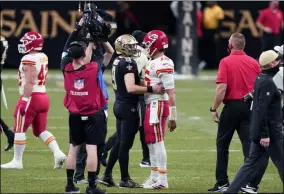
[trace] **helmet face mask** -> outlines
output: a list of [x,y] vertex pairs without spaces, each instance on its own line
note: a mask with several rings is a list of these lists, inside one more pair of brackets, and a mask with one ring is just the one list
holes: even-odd
[[24,54],[28,53],[32,51],[41,51],[43,46],[43,43],[44,41],[42,37],[39,33],[35,32],[29,32],[25,34],[20,40],[20,42],[22,43],[18,44],[18,49],[19,53]]
[[118,55],[119,54],[128,57],[139,57],[141,52],[140,51],[137,47],[138,45],[138,43],[134,37],[130,35],[126,34],[127,35],[123,35],[117,38],[115,42],[115,49]]

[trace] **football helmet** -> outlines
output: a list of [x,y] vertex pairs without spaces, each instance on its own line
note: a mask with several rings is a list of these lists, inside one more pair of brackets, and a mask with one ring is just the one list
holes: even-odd
[[42,36],[42,35],[37,32],[27,32],[20,40],[20,42],[22,43],[18,44],[18,51],[23,54],[27,53],[31,51],[41,51],[43,46],[44,40]]
[[143,44],[145,48],[149,53],[150,56],[153,56],[154,53],[159,50],[168,48],[168,38],[166,34],[162,31],[158,30],[154,30],[149,32],[145,35],[143,42]]
[[126,34],[118,37],[115,41],[115,49],[117,54],[122,55],[129,57],[139,57],[141,52],[137,47],[138,43],[136,39],[131,35],[130,34]]

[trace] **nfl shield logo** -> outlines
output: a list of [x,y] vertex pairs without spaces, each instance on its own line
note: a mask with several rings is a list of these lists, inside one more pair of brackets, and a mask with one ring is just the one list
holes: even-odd
[[74,80],[74,88],[78,90],[82,89],[84,86],[84,79],[76,79],[78,80]]

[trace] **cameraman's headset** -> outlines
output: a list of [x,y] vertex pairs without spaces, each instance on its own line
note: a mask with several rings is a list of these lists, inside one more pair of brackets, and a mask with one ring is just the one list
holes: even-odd
[[[68,57],[72,58],[73,53],[72,52],[71,47],[79,47],[82,53],[82,54],[86,55],[85,54],[86,45],[81,43],[77,41],[73,41],[75,42],[72,42],[67,50],[68,56]],[[69,73],[72,72],[83,70],[85,69],[85,65],[81,66],[79,69],[73,70],[65,70],[63,71]]]

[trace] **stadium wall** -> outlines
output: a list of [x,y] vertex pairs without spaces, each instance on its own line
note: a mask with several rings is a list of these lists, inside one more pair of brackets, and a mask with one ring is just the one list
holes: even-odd
[[[21,57],[17,50],[18,39],[26,32],[32,30],[40,32],[45,38],[44,52],[49,56],[49,68],[59,68],[61,52],[68,36],[74,27],[76,21],[80,16],[77,10],[78,6],[78,2],[59,2],[53,1],[39,2],[31,1],[33,2],[21,1],[17,2],[11,1],[1,1],[1,21],[4,27],[0,32],[2,36],[6,37],[9,42],[8,59],[5,68],[17,68]],[[218,57],[220,58],[227,55],[226,51],[227,43],[230,34],[236,31],[245,34],[247,41],[246,52],[257,59],[260,53],[260,41],[261,33],[257,27],[255,22],[260,10],[268,7],[268,2],[248,2],[222,1],[218,3],[225,11],[226,19],[222,22],[221,39],[218,44]],[[176,20],[172,13],[169,5],[171,2],[134,2],[130,2],[134,14],[137,18],[141,25],[141,30],[148,31],[155,28],[164,30],[169,36],[170,40],[176,40],[178,32],[176,29]],[[106,1],[100,1],[96,3],[98,7],[103,9],[114,15],[116,10],[116,2]],[[176,47],[182,47],[177,45],[170,50],[170,57],[174,59],[181,54]],[[282,1],[280,4],[282,10],[284,10],[284,4]],[[144,13],[147,9],[147,14]]]

